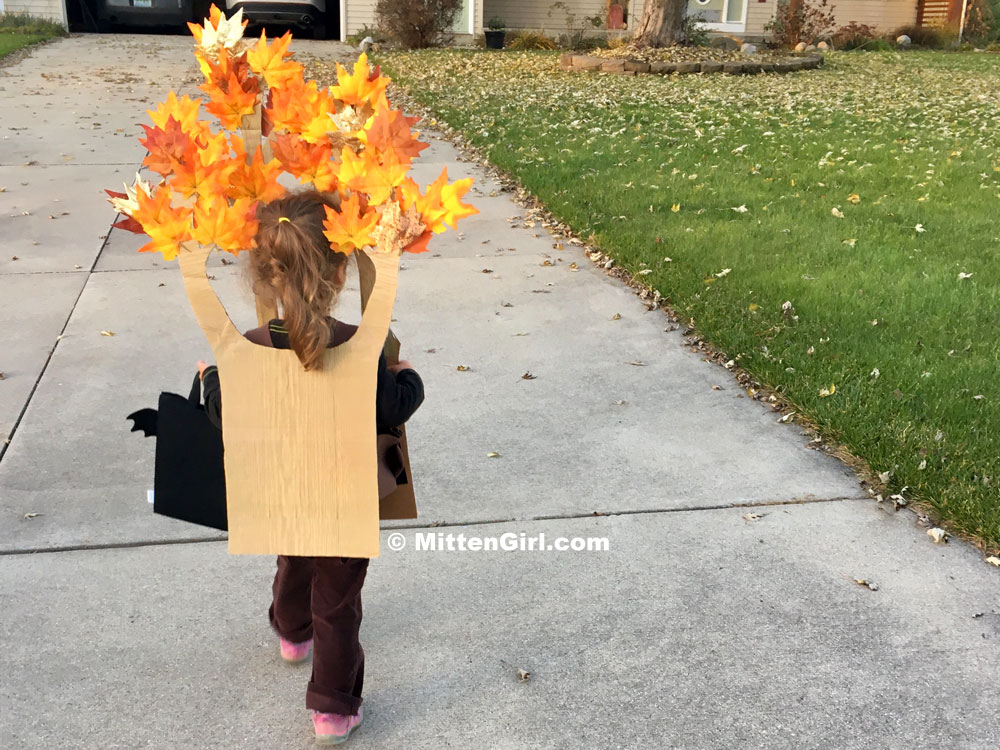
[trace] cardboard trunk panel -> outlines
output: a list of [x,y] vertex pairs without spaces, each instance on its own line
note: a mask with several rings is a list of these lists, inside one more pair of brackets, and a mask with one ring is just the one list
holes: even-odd
[[[223,395],[222,411],[230,553],[308,556],[378,557],[379,551],[379,504],[377,481],[375,402],[378,358],[387,338],[399,271],[399,254],[358,250],[357,256],[369,289],[359,330],[345,343],[325,350],[321,367],[306,372],[293,351],[254,345],[236,329],[207,279],[204,267],[211,250],[192,241],[182,244],[179,260],[190,303],[216,357]],[[382,504],[397,517],[416,517],[411,483],[384,498]]]

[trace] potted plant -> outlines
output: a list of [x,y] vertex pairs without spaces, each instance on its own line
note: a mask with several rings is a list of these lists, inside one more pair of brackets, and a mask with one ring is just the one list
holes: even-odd
[[505,35],[505,19],[498,17],[492,17],[487,23],[487,29],[484,31],[487,49],[502,49],[504,45]]

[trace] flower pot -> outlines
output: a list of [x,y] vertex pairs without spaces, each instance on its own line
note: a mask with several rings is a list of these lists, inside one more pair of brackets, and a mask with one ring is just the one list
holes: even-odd
[[502,49],[504,45],[505,35],[505,31],[501,30],[485,30],[484,35],[485,33],[486,46],[490,49]]

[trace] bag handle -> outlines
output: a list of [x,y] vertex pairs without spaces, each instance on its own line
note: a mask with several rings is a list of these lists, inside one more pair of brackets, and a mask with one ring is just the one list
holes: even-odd
[[188,398],[189,403],[194,406],[199,406],[201,402],[201,373],[196,371]]

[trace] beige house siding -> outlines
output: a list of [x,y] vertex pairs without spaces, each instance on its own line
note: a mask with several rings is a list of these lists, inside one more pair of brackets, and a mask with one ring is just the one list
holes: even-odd
[[485,0],[484,24],[494,17],[503,18],[508,29],[521,29],[542,30],[552,35],[566,32],[569,28],[567,12],[575,16],[573,24],[588,31],[599,31],[586,18],[595,15],[606,18],[606,0],[564,0],[566,7],[553,7],[554,3],[547,0]]
[[[880,31],[891,31],[901,26],[915,23],[917,16],[917,0],[834,0],[832,3],[837,27],[853,22],[871,26]],[[764,3],[753,0],[749,0],[746,35],[765,35],[764,28],[773,16],[777,0],[768,0]]]
[[65,28],[68,28],[68,24],[63,0],[0,0],[0,10],[11,13],[27,13],[33,16],[50,20],[60,24]]
[[766,34],[765,27],[773,17],[776,5],[776,0],[768,0],[762,3],[757,0],[748,0],[746,28],[744,33],[751,36],[762,36]]
[[[366,26],[371,28],[375,27],[375,16],[376,0],[347,0],[346,5],[346,31],[347,35],[355,34]],[[332,1],[339,2],[339,0],[333,0]]]
[[837,26],[845,25],[853,21],[857,23],[871,26],[881,31],[891,31],[901,26],[915,24],[917,15],[917,0],[837,0],[833,3]]

